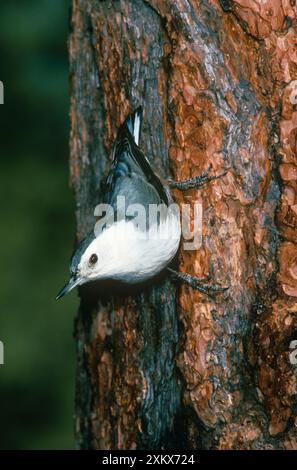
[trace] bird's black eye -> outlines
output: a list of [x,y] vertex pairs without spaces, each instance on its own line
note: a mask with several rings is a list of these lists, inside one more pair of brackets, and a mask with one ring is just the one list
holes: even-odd
[[98,256],[96,254],[92,254],[89,260],[90,264],[92,265],[96,264],[96,263],[98,260]]

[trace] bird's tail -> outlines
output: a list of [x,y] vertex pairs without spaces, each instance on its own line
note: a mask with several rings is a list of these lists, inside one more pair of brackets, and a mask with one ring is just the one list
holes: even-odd
[[142,108],[140,105],[133,113],[129,115],[125,122],[130,132],[133,137],[136,144],[139,145],[140,132],[141,128],[142,114]]

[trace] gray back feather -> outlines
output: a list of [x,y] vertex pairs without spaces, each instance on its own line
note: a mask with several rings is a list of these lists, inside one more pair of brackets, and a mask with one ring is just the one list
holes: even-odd
[[[106,182],[106,188],[103,202],[110,204],[113,208],[115,215],[116,215],[117,196],[125,196],[126,207],[133,204],[141,204],[145,207],[147,216],[149,204],[164,204],[168,205],[171,201],[170,193],[163,186],[160,180],[153,170],[149,162],[138,146],[141,126],[142,110],[140,106],[136,111],[129,116],[120,128],[114,146],[112,164]],[[74,253],[71,260],[70,269],[73,276],[75,274],[82,255],[90,244],[95,238],[93,231],[85,239],[81,241]]]
[[[138,142],[139,137],[141,117],[141,108],[139,108],[130,116],[129,116],[119,130],[114,146],[113,159],[111,168],[107,178],[106,191],[106,197],[105,201],[115,207],[117,196],[124,196],[126,200],[126,206],[137,203],[142,204],[146,207],[150,204],[159,204],[164,203],[168,205],[169,201],[167,192],[160,180],[154,172],[149,162],[136,143],[135,136]],[[134,128],[136,122],[137,129]]]

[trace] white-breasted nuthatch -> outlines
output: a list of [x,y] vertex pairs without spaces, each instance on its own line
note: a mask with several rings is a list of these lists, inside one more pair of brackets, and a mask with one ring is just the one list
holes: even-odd
[[[88,236],[79,244],[71,260],[70,269],[71,279],[55,298],[59,299],[75,287],[91,281],[103,279],[117,280],[125,283],[134,284],[148,280],[156,275],[166,268],[178,279],[205,293],[221,291],[222,287],[203,284],[205,280],[182,273],[177,272],[168,266],[175,256],[179,246],[181,234],[180,216],[170,192],[169,186],[184,190],[199,186],[218,177],[208,176],[207,172],[202,175],[183,182],[171,182],[167,184],[156,175],[147,159],[139,147],[139,143],[142,115],[142,108],[140,107],[128,117],[119,129],[113,151],[112,163],[107,179],[104,205],[105,211],[104,223],[101,228]],[[161,211],[154,212],[157,217],[151,218],[147,216],[149,207],[162,207]],[[119,198],[124,199],[126,209],[119,218],[118,202]],[[141,207],[145,209],[144,223],[140,224],[136,214]]]

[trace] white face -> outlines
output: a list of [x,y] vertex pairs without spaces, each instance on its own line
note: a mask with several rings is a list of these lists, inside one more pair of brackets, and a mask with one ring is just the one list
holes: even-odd
[[83,254],[78,265],[78,276],[80,279],[80,284],[93,280],[110,278],[126,269],[127,265],[131,256],[131,239],[130,241],[126,239],[123,233],[123,226],[124,222],[113,224],[113,225],[104,231],[92,241]]
[[90,280],[95,280],[103,277],[103,269],[105,262],[106,258],[106,254],[103,249],[98,239],[95,239],[88,247],[82,256],[80,262],[78,266],[78,275],[82,283],[86,282]]
[[[93,280],[105,278],[109,268],[110,255],[106,245],[106,243],[102,243],[102,237],[99,237],[92,241],[83,254],[78,265],[71,264],[71,277],[68,283],[61,289],[56,298],[58,300],[77,286],[81,285]],[[77,254],[73,255],[77,257]]]

